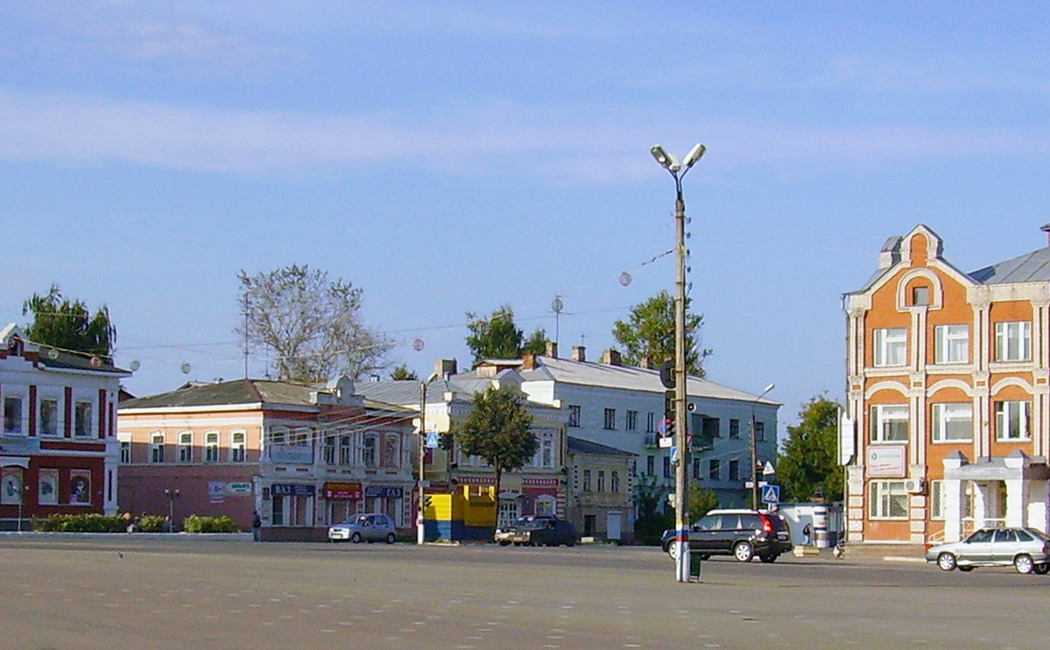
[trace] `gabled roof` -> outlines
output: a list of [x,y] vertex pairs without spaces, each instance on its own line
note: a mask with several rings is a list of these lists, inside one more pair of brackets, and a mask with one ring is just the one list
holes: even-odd
[[[659,370],[627,366],[610,365],[596,362],[577,361],[543,356],[535,356],[535,369],[524,370],[520,373],[528,381],[550,380],[569,384],[663,393],[666,389],[660,381]],[[757,395],[735,389],[691,375],[688,379],[688,394],[692,397],[735,400],[775,405],[780,403],[766,398],[759,400]]]
[[5,348],[9,347],[12,339],[16,338],[24,342],[24,349],[29,352],[37,353],[37,363],[47,369],[58,370],[71,370],[112,375],[123,377],[130,377],[132,373],[128,370],[116,367],[111,361],[102,356],[76,353],[62,350],[43,344],[31,342],[16,324],[12,323],[0,330],[0,343]]
[[984,284],[994,284],[1050,281],[1050,247],[1045,247],[1021,256],[980,269],[969,274],[976,282]]
[[188,383],[173,391],[129,400],[120,404],[120,409],[137,409],[247,405],[263,403],[296,406],[316,407],[318,403],[311,397],[321,390],[314,386],[267,380],[240,379],[231,381],[212,383]]
[[595,455],[616,456],[625,456],[623,457],[638,456],[635,453],[583,439],[571,436],[568,436],[567,441],[568,451],[571,453],[578,453]]

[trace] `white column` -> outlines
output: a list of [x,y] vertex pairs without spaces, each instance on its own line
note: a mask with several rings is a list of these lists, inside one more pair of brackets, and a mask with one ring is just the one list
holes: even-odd
[[943,484],[944,494],[943,512],[945,517],[944,536],[944,542],[950,542],[959,541],[962,537],[962,519],[964,515],[963,508],[963,481],[956,479],[944,479]]

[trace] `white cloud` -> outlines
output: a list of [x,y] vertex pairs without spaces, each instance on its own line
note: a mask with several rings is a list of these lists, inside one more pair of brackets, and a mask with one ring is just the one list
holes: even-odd
[[61,95],[30,95],[0,92],[0,158],[15,160],[46,160],[64,164],[133,163],[184,170],[254,174],[301,173],[332,166],[416,165],[453,174],[515,173],[574,183],[632,181],[649,176],[648,147],[663,137],[667,146],[688,148],[697,138],[705,142],[723,170],[764,168],[867,166],[892,161],[896,164],[990,156],[1045,155],[1050,152],[1050,137],[1045,133],[1002,128],[968,129],[919,125],[830,127],[710,120],[690,116],[688,125],[659,115],[621,115],[611,111],[542,111],[503,102],[430,113],[424,118],[414,114],[325,116],[290,112],[202,109],[144,102],[107,100]]

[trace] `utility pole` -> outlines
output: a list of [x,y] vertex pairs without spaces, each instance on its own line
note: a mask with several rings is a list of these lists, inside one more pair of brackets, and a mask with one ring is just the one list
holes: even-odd
[[675,444],[677,452],[675,470],[675,493],[674,497],[675,521],[676,577],[678,582],[688,582],[690,565],[689,548],[688,477],[689,454],[688,443],[687,402],[688,390],[686,368],[685,304],[686,300],[686,227],[685,206],[682,184],[683,177],[703,155],[707,149],[701,144],[697,144],[689,151],[683,164],[657,144],[651,148],[652,155],[673,177],[675,184],[676,275],[675,316],[675,361],[674,368],[675,390]]

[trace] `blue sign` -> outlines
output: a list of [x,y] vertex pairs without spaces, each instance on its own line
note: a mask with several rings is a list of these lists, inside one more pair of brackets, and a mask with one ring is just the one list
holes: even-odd
[[364,492],[366,498],[402,498],[403,494],[403,491],[401,487],[367,486]]
[[314,496],[317,488],[313,485],[289,484],[273,484],[271,487],[272,494],[276,496]]
[[435,432],[428,432],[426,435],[425,447],[430,448],[435,448],[439,447],[439,434]]
[[779,503],[780,499],[780,486],[770,484],[762,487],[762,500],[764,503],[771,504]]

